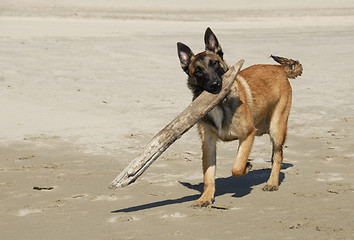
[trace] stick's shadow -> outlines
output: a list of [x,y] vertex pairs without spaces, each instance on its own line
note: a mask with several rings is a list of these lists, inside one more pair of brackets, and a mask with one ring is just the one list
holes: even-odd
[[[253,187],[261,184],[266,182],[270,175],[271,169],[260,169],[258,170],[250,171],[248,174],[240,178],[236,178],[232,176],[225,178],[217,178],[215,182],[216,186],[216,190],[215,197],[220,196],[226,194],[233,194],[232,197],[238,198],[243,197],[247,195],[252,191]],[[169,205],[187,202],[194,201],[198,199],[203,191],[203,183],[196,184],[192,184],[187,182],[178,182],[188,188],[198,191],[200,193],[192,195],[179,198],[160,201],[140,205],[111,211],[111,213],[132,212],[159,207]],[[286,169],[293,166],[292,164],[284,163],[282,165],[282,169]],[[285,178],[285,174],[281,172],[279,178],[280,185]]]

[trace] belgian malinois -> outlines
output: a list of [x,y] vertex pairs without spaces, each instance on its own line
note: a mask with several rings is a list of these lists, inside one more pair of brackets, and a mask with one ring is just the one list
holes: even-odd
[[[288,78],[295,78],[302,74],[302,65],[297,61],[280,57],[270,56],[281,65],[254,65],[241,71],[226,98],[201,119],[198,124],[199,133],[202,141],[202,154],[204,181],[204,190],[202,196],[195,202],[195,206],[206,206],[213,203],[215,191],[216,151],[216,143],[218,139],[225,141],[239,140],[238,153],[232,171],[233,176],[240,177],[248,173],[253,166],[247,161],[255,137],[268,133],[272,143],[272,168],[270,176],[266,184],[263,188],[264,191],[273,191],[278,190],[280,171],[283,159],[283,145],[286,138],[288,117],[290,112],[292,97],[292,90]],[[204,90],[214,94],[219,93],[222,87],[222,76],[229,68],[223,59],[223,51],[217,38],[210,28],[207,28],[204,36],[205,46],[205,51],[194,55],[190,48],[182,43],[177,43],[178,53],[181,66],[188,76],[188,86],[193,94],[193,99],[197,98]]]

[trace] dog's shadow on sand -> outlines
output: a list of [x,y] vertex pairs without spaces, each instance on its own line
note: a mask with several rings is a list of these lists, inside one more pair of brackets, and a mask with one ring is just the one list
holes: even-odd
[[[232,176],[225,178],[217,178],[215,182],[216,186],[216,190],[215,197],[217,197],[226,194],[233,194],[232,197],[238,198],[243,197],[247,195],[252,191],[253,187],[258,185],[263,184],[267,181],[270,175],[271,169],[269,168],[267,169],[262,169],[250,171],[248,174],[240,178],[236,178]],[[172,199],[154,202],[112,211],[110,213],[133,212],[154,208],[169,205],[177,204],[181,203],[194,201],[198,199],[203,191],[203,183],[196,184],[192,184],[187,182],[178,182],[182,185],[190,189],[198,191],[198,194],[190,195],[175,199]],[[293,164],[283,163],[281,169],[286,169],[293,166]],[[285,178],[285,174],[281,172],[279,178],[280,185]]]

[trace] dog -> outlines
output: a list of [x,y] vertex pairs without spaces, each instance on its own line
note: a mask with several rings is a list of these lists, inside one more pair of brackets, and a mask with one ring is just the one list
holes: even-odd
[[[214,203],[215,187],[216,159],[216,144],[218,140],[226,141],[239,140],[239,146],[235,164],[232,169],[232,176],[239,177],[246,175],[252,167],[248,159],[255,136],[260,136],[269,133],[272,144],[272,168],[270,176],[262,190],[267,191],[277,191],[279,184],[279,176],[283,158],[283,145],[286,139],[288,118],[290,111],[292,99],[292,89],[288,79],[293,79],[302,74],[303,69],[301,64],[297,61],[272,55],[271,57],[281,65],[266,65],[262,64],[250,66],[240,72],[226,97],[204,117],[198,123],[198,128],[202,144],[202,161],[204,180],[204,189],[201,196],[193,205],[203,207]],[[187,84],[193,95],[193,101],[204,91],[217,95],[222,89],[222,77],[229,69],[223,58],[223,51],[217,38],[210,28],[206,28],[204,38],[206,50],[195,55],[189,47],[181,42],[177,43],[177,51],[181,66],[184,71],[188,76]]]

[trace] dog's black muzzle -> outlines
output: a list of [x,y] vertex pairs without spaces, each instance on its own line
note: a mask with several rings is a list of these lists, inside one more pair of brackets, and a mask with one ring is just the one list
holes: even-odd
[[206,88],[208,89],[204,89],[210,93],[214,94],[218,94],[221,90],[222,86],[222,82],[220,78],[220,81],[219,79],[214,81]]

